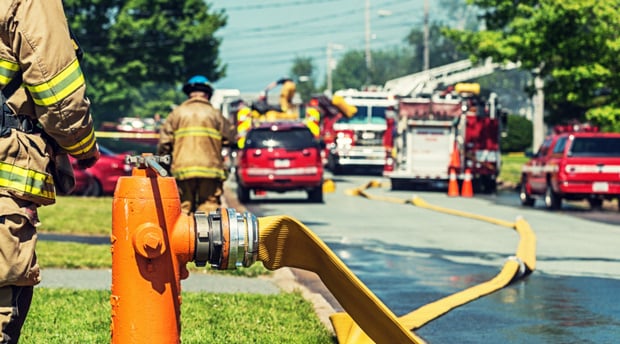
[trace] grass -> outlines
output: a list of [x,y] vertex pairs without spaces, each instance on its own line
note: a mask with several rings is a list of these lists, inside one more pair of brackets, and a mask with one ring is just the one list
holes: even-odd
[[[183,344],[224,343],[334,343],[332,336],[316,317],[307,315],[314,313],[312,307],[299,293],[283,293],[275,295],[223,294],[184,292],[181,308],[182,340]],[[20,343],[38,343],[55,344],[78,343],[109,343],[111,318],[110,303],[110,292],[103,290],[81,290],[37,288],[32,306],[24,327]]]
[[527,157],[523,154],[507,154],[502,156],[502,163],[499,176],[498,177],[502,182],[507,183],[512,185],[516,185],[520,182],[521,168],[530,158]]

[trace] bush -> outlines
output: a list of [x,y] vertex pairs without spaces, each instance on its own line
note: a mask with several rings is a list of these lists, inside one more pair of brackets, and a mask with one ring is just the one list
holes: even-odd
[[507,120],[507,125],[506,134],[502,139],[500,145],[501,151],[505,153],[512,152],[522,152],[529,148],[532,146],[533,132],[533,126],[531,121],[520,115],[508,115]]

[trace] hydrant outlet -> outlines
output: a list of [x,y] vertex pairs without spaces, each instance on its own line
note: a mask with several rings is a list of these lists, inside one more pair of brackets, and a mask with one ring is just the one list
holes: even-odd
[[196,244],[194,261],[197,266],[205,266],[208,262],[212,268],[221,270],[234,269],[241,266],[249,267],[257,260],[258,250],[258,222],[256,217],[248,212],[241,214],[232,208],[222,208],[208,214],[199,211],[194,214],[195,222],[195,232]]
[[162,255],[166,249],[165,241],[164,241],[162,228],[155,224],[147,222],[142,224],[137,227],[132,241],[134,249],[137,253],[145,258],[153,259]]

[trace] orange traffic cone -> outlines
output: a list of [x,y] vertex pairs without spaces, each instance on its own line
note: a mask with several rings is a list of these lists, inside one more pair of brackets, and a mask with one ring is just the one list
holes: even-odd
[[449,178],[448,191],[448,196],[451,197],[458,197],[459,195],[459,189],[455,170],[454,168],[450,168]]
[[454,145],[452,155],[451,153],[450,167],[453,168],[459,169],[461,165],[460,158],[459,150],[458,149],[458,145],[455,143]]
[[464,197],[473,197],[473,196],[472,175],[470,169],[466,169],[461,191],[461,196]]

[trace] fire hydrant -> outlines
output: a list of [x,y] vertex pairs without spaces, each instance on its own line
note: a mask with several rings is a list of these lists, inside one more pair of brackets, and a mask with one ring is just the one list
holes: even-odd
[[198,266],[209,264],[216,269],[222,270],[251,265],[256,261],[258,252],[258,226],[256,217],[248,213],[240,214],[233,209],[223,209],[207,214],[201,211],[188,216],[181,212],[180,201],[175,179],[167,176],[167,172],[159,163],[168,161],[169,157],[162,157],[145,154],[141,156],[127,156],[126,162],[134,165],[132,176],[119,178],[113,200],[111,247],[112,254],[111,321],[111,342],[119,344],[140,343],[180,343],[180,330],[181,281],[190,275],[185,265],[192,260]]

